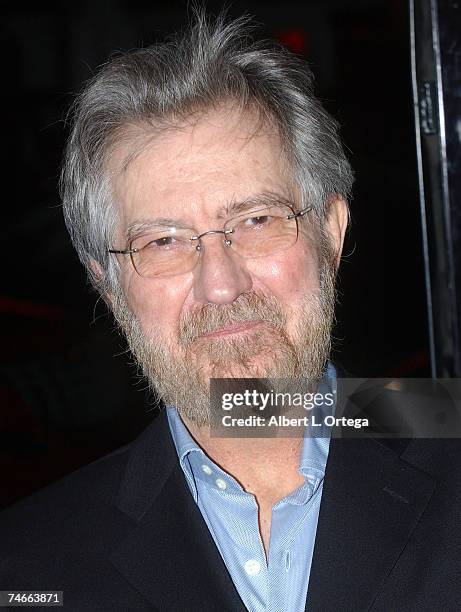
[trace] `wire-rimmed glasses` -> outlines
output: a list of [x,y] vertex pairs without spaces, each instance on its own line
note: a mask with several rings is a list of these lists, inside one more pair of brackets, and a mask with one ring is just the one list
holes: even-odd
[[224,245],[234,251],[243,258],[260,258],[291,248],[297,242],[299,231],[298,220],[311,210],[311,206],[296,212],[289,204],[274,204],[268,206],[251,209],[226,221],[222,230],[210,230],[199,234],[192,228],[168,226],[155,226],[140,235],[133,238],[126,249],[109,249],[110,253],[130,256],[134,268],[139,275],[146,278],[153,278],[177,275],[192,270],[198,261],[203,246],[202,241],[205,236],[213,234],[222,234]]

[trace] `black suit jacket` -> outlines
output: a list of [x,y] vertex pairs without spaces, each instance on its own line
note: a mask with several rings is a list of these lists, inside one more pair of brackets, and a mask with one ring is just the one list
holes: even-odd
[[[183,477],[165,416],[161,415],[131,444],[78,471],[0,514],[0,590],[63,590],[65,611],[112,611],[151,610],[174,611],[245,611],[244,607]],[[378,441],[373,439],[331,440],[311,574],[306,611],[334,611],[461,610],[461,444],[459,440]]]

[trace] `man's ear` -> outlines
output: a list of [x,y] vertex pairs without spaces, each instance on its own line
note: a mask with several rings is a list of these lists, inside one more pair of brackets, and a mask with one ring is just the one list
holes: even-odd
[[349,212],[347,202],[340,196],[334,196],[329,201],[326,220],[326,226],[330,239],[336,270],[339,266],[340,260],[349,219]]
[[[103,270],[100,265],[96,260],[92,259],[90,261],[90,268],[93,276],[96,280],[98,284],[102,285],[103,277],[104,279],[104,274]],[[112,305],[113,297],[111,293],[105,292],[103,296],[107,304]]]

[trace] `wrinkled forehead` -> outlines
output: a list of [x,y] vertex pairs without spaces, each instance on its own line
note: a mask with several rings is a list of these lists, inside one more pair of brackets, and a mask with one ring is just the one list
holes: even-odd
[[151,147],[161,147],[166,145],[168,141],[175,139],[178,144],[197,153],[203,147],[216,147],[222,144],[235,144],[243,149],[254,139],[261,141],[268,140],[281,151],[282,147],[278,127],[274,119],[257,108],[252,106],[243,110],[234,105],[226,104],[216,108],[190,113],[183,117],[167,117],[161,120],[130,121],[115,131],[108,145],[107,165],[114,172],[125,172],[140,155]]
[[147,218],[159,214],[181,218],[183,222],[190,222],[201,216],[215,218],[224,207],[232,202],[249,199],[263,192],[277,194],[291,201],[294,189],[277,129],[272,121],[263,121],[259,113],[252,111],[241,112],[234,108],[224,108],[191,116],[181,123],[168,122],[161,125],[133,124],[127,126],[113,143],[107,162],[107,169],[113,196],[122,225],[132,224],[135,218]]

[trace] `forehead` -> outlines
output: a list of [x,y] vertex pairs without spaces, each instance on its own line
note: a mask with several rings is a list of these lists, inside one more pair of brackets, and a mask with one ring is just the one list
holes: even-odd
[[292,188],[278,133],[273,125],[261,122],[255,113],[241,113],[233,109],[223,109],[203,115],[194,121],[169,129],[161,130],[141,131],[133,138],[125,138],[113,151],[109,164],[114,199],[118,209],[121,233],[125,232],[126,228],[136,222],[147,222],[160,216],[171,218],[195,227],[200,223],[217,218],[223,210],[233,202],[247,200],[261,193],[277,193],[289,200]]

